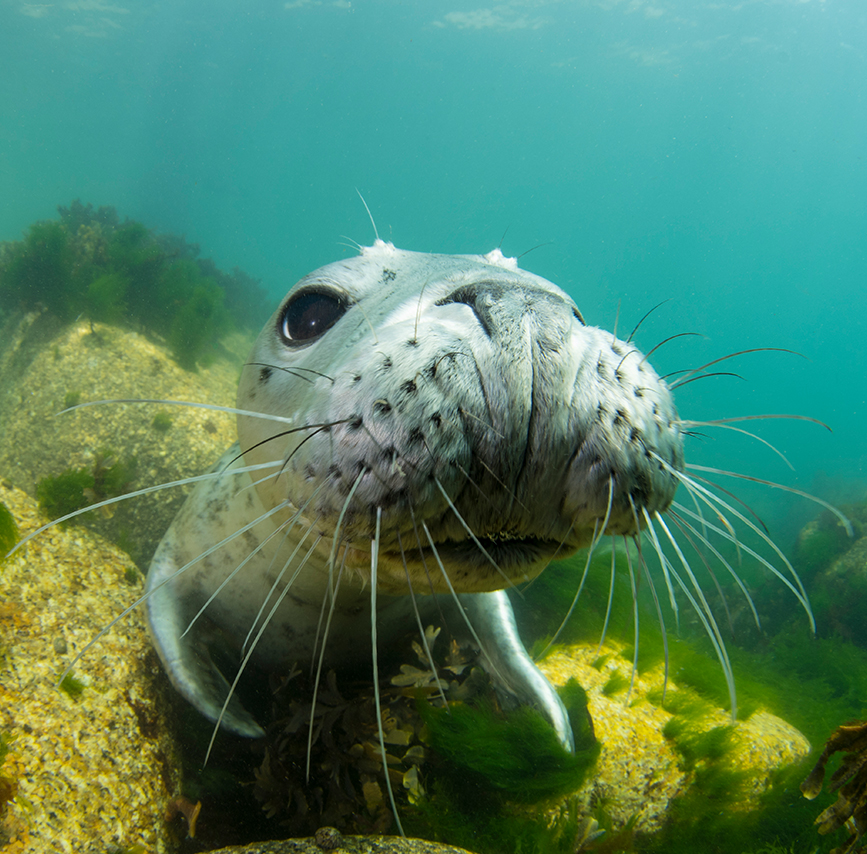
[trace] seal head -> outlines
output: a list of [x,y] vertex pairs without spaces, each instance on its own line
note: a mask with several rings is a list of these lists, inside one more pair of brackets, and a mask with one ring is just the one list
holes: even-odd
[[243,371],[238,394],[238,446],[227,453],[209,480],[197,486],[158,549],[149,574],[149,616],[155,642],[173,682],[203,713],[246,735],[262,732],[236,700],[208,656],[206,622],[267,668],[314,662],[321,653],[329,666],[371,659],[371,607],[376,607],[380,644],[389,642],[442,608],[446,598],[468,620],[499,689],[516,699],[542,707],[566,745],[572,744],[568,719],[555,693],[524,652],[504,589],[538,574],[553,557],[565,557],[603,535],[637,535],[648,517],[669,508],[683,464],[682,438],[670,390],[634,346],[586,323],[574,301],[556,285],[526,272],[496,250],[485,256],[450,256],[405,252],[379,240],[354,258],[325,266],[297,282],[263,330]]

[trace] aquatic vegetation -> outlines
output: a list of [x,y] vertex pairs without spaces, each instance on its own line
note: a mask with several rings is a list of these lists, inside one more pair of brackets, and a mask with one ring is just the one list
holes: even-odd
[[67,469],[59,475],[41,479],[36,486],[37,497],[41,509],[52,518],[58,518],[74,512],[87,506],[90,502],[85,495],[85,490],[93,489],[95,482],[92,472],[85,469]]
[[64,516],[110,497],[115,497],[126,492],[135,476],[137,465],[135,459],[118,460],[110,449],[102,449],[96,453],[93,466],[89,468],[68,469],[56,476],[41,479],[36,486],[37,498],[43,511],[54,518]]
[[16,779],[4,771],[4,767],[12,740],[12,736],[6,732],[0,732],[0,817],[2,817],[9,803],[15,798],[18,791],[18,784]]
[[40,307],[63,319],[70,319],[76,314],[79,301],[73,287],[73,257],[67,232],[59,222],[40,222],[31,226],[24,240],[9,252],[0,275],[0,305],[7,309]]
[[76,678],[70,669],[59,683],[59,688],[67,694],[71,699],[77,699],[83,692],[87,686],[86,683]]
[[190,371],[213,355],[220,337],[235,329],[257,331],[265,318],[268,301],[258,282],[236,268],[229,274],[219,270],[211,260],[198,258],[199,247],[176,237],[155,234],[139,221],[121,222],[114,208],[86,206],[76,199],[68,208],[60,207],[61,220],[34,223],[23,241],[12,245],[0,264],[0,306],[8,311],[41,309],[65,323],[82,314],[98,323],[129,326],[163,337],[179,365]]
[[78,405],[81,401],[82,396],[80,390],[72,390],[67,392],[64,398],[63,407],[65,409],[71,408]]
[[536,709],[522,707],[510,711],[508,715],[496,711],[491,705],[480,703],[475,706],[455,705],[448,710],[422,704],[419,710],[427,730],[426,741],[434,752],[449,764],[447,772],[442,766],[440,773],[448,775],[450,788],[494,791],[509,799],[521,802],[530,802],[564,795],[577,789],[588,771],[595,763],[599,750],[598,744],[570,755],[559,742],[550,726]]
[[822,788],[827,764],[831,756],[838,752],[845,754],[838,768],[831,777],[828,787],[831,792],[838,792],[837,801],[822,812],[816,820],[819,834],[827,834],[845,827],[851,834],[841,848],[835,850],[841,854],[851,854],[861,839],[867,826],[867,723],[859,721],[838,727],[829,738],[817,763],[800,787],[805,797],[812,800],[818,795]]
[[152,428],[161,433],[167,432],[172,427],[173,420],[167,412],[161,411],[156,413],[151,423]]
[[19,532],[14,517],[4,503],[0,502],[0,561],[15,545],[19,540]]

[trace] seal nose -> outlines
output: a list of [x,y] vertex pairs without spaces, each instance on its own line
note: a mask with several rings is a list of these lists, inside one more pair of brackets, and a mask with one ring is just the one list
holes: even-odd
[[584,325],[583,319],[575,306],[558,294],[538,288],[533,288],[522,284],[492,280],[484,280],[474,283],[463,285],[435,303],[440,306],[456,303],[465,304],[472,309],[487,337],[496,340],[514,332],[516,321],[531,316],[539,319],[541,325],[549,323],[552,318],[567,318],[570,325],[573,317]]

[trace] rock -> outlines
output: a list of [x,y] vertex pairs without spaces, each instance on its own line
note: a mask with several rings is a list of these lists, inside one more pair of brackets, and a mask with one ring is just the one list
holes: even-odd
[[[602,750],[595,770],[578,795],[578,801],[589,814],[592,803],[602,799],[616,831],[635,818],[635,832],[652,833],[660,829],[673,798],[686,794],[695,781],[695,772],[676,750],[676,741],[662,732],[674,716],[656,704],[663,681],[662,666],[636,676],[631,693],[627,696],[632,664],[619,655],[623,647],[609,641],[601,647],[579,645],[557,649],[538,665],[556,687],[575,677],[588,694],[588,706]],[[730,810],[758,809],[760,796],[769,786],[774,771],[807,756],[811,745],[799,731],[768,711],[757,711],[748,720],[735,722],[731,735],[731,748],[720,761],[747,772],[747,782],[725,806]],[[717,727],[732,727],[731,717],[724,709],[709,709],[694,725],[694,732],[705,733]],[[615,680],[626,687],[609,694],[604,689]],[[681,689],[669,679],[667,690],[669,698]]]
[[[15,323],[8,322],[3,332],[4,349],[0,355],[0,436],[0,473],[33,497],[40,479],[57,476],[69,468],[93,468],[102,450],[109,449],[118,461],[136,460],[135,476],[127,488],[136,489],[204,473],[235,440],[234,416],[207,410],[157,404],[105,404],[60,414],[72,402],[143,398],[194,401],[234,406],[239,366],[249,342],[229,341],[236,353],[194,373],[179,368],[165,347],[133,331],[82,321],[57,330],[49,316],[28,315]],[[81,521],[130,549],[141,568],[146,568],[159,540],[178,511],[188,490],[176,487],[115,505],[112,512],[87,513]],[[162,411],[171,419],[171,426],[163,431],[153,426],[154,416]]]
[[[48,530],[0,564],[0,732],[12,737],[2,774],[17,787],[16,797],[0,815],[0,846],[5,854],[21,852],[85,852],[142,846],[149,852],[171,851],[164,814],[167,805],[180,789],[178,766],[169,737],[164,690],[169,690],[149,641],[140,608],[118,622],[89,652],[73,672],[81,691],[64,691],[56,685],[63,670],[83,647],[143,591],[140,575],[125,554],[82,527]],[[23,537],[44,522],[33,501],[20,491],[0,485],[0,500],[11,510]]]
[[[322,854],[327,851],[332,851],[336,854],[469,854],[464,849],[417,839],[404,838],[392,836],[375,837],[357,836],[342,836],[332,828],[321,828],[314,837],[281,841],[271,841],[223,848],[211,854]],[[325,836],[321,831],[334,831]]]

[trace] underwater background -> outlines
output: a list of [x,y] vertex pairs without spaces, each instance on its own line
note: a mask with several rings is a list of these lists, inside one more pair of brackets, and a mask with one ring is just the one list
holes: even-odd
[[[747,436],[705,430],[687,446],[690,461],[787,484],[849,509],[867,490],[865,311],[867,307],[867,6],[858,0],[531,0],[484,5],[457,2],[140,2],[89,0],[43,3],[0,2],[0,241],[15,241],[74,199],[109,207],[157,232],[182,235],[222,269],[241,268],[264,317],[300,276],[375,239],[362,194],[382,238],[408,250],[482,254],[496,246],[571,293],[589,323],[627,334],[651,308],[635,339],[645,353],[676,334],[650,357],[659,374],[694,368],[730,353],[755,348],[788,349],[744,354],[718,367],[741,375],[703,379],[676,391],[681,416],[697,419],[766,414],[803,414],[831,426],[773,419],[755,428],[793,464]],[[777,712],[805,730],[816,749],[845,718],[863,713],[867,694],[867,637],[808,649],[808,626],[799,612],[797,628],[762,651],[793,679],[779,691]],[[756,484],[735,482],[734,490],[760,515],[783,550],[792,553],[798,532],[820,509],[802,498]],[[744,657],[737,677],[746,702],[770,702],[766,670]],[[801,678],[814,708],[786,707],[798,688],[793,663],[814,655]],[[770,606],[774,632],[799,606],[788,597]],[[798,803],[801,832],[812,840],[814,807]],[[823,704],[819,673],[832,674],[840,688]],[[631,632],[628,590],[620,635]],[[682,850],[701,850],[689,836]],[[603,598],[608,577],[595,581]]]
[[[449,253],[482,253],[501,243],[505,254],[522,255],[523,266],[560,284],[575,297],[589,323],[609,327],[628,331],[647,310],[668,299],[641,328],[637,343],[646,352],[671,334],[700,333],[665,345],[652,358],[660,373],[696,366],[726,353],[754,347],[789,347],[807,358],[772,352],[745,356],[722,366],[745,377],[702,380],[678,393],[681,415],[698,418],[768,413],[802,413],[825,421],[835,432],[800,423],[765,423],[761,433],[788,455],[796,474],[764,446],[742,437],[710,437],[691,452],[692,460],[786,482],[836,500],[857,495],[864,480],[867,185],[867,7],[857,0],[532,0],[484,6],[474,2],[214,2],[132,3],[74,0],[56,3],[4,2],[0,8],[0,239],[12,240],[74,198],[116,209],[158,231],[182,234],[225,269],[237,266],[260,280],[275,302],[302,274],[352,252],[347,237],[369,245],[375,236],[355,188],[365,196],[381,236],[402,248]],[[814,509],[762,489],[752,500],[790,536]]]

